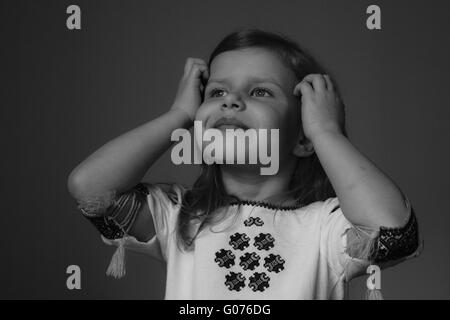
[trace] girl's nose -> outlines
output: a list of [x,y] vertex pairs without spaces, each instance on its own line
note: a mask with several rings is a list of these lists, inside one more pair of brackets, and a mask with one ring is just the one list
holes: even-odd
[[223,101],[222,108],[226,109],[230,108],[231,109],[235,109],[238,111],[243,110],[244,108],[244,104],[240,98],[235,94],[231,93],[228,93]]

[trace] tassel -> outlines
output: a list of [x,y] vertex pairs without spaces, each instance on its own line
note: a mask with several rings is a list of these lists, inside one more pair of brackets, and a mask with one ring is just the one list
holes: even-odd
[[107,276],[112,276],[117,279],[119,279],[123,277],[126,273],[125,266],[125,248],[124,246],[125,238],[124,238],[117,240],[119,241],[119,245],[112,258],[109,266],[106,272]]
[[371,289],[373,290],[368,289],[366,292],[366,300],[384,300],[382,295],[381,290],[377,289]]
[[[378,238],[378,232],[369,228],[359,226],[355,226],[348,232],[352,232],[352,236],[350,241],[347,241],[347,252],[351,257],[363,260],[372,263],[371,258],[376,249]],[[366,272],[370,274],[370,276],[367,280],[366,284],[367,288],[365,296],[365,300],[384,300],[380,288],[380,268],[376,265],[370,264]]]

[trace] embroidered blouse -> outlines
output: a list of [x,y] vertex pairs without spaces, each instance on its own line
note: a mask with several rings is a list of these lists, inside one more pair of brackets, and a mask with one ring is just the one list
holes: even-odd
[[[417,220],[408,200],[406,204],[410,212],[406,225],[400,228],[381,228],[374,237],[361,236],[363,229],[352,225],[345,217],[340,207],[337,197],[315,202],[305,206],[279,207],[264,202],[238,201],[218,210],[219,222],[203,229],[197,237],[192,250],[182,251],[178,248],[176,237],[176,223],[184,188],[174,183],[170,193],[156,184],[140,184],[138,189],[146,195],[146,202],[152,215],[156,233],[148,242],[141,242],[102,222],[102,218],[90,219],[102,233],[101,238],[106,244],[118,246],[120,239],[126,249],[142,253],[166,262],[167,270],[165,299],[262,299],[347,299],[347,284],[352,278],[365,273],[368,266],[375,263],[383,269],[420,254]],[[364,244],[372,248],[366,256],[349,255],[348,230],[354,231]]]

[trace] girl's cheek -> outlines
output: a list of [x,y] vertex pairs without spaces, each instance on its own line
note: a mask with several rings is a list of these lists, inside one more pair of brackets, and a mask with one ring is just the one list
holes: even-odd
[[282,127],[284,127],[285,118],[286,118],[282,113],[281,114],[279,109],[271,107],[258,107],[260,108],[255,108],[255,113],[253,116],[254,118],[258,118],[260,124],[264,125],[260,127],[271,129],[282,129]]
[[202,103],[197,110],[195,118],[195,120],[199,120],[204,121],[207,117],[210,112],[211,114],[212,109],[210,105],[207,103]]

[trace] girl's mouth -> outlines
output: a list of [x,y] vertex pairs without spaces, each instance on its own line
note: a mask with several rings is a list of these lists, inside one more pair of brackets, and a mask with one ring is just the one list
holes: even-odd
[[245,128],[238,126],[230,124],[224,124],[220,125],[215,127],[215,128],[223,130],[221,129],[241,129],[245,131],[246,130],[248,129],[246,128]]
[[226,117],[222,117],[213,124],[213,128],[224,129],[241,129],[246,130],[250,128],[247,126],[239,120],[235,118]]

